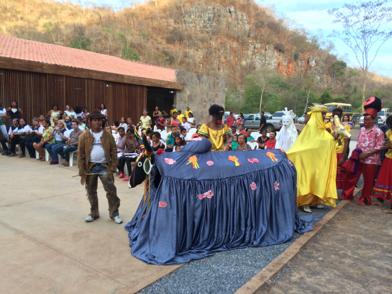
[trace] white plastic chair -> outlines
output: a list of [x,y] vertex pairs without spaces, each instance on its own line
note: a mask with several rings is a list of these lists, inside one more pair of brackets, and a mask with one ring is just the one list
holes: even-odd
[[50,160],[50,156],[49,152],[45,149],[45,161],[49,162],[48,161]]

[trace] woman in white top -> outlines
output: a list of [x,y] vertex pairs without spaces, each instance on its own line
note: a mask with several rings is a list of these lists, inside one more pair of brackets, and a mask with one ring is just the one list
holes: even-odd
[[65,106],[65,110],[64,112],[66,115],[67,116],[71,118],[71,119],[75,119],[76,117],[76,113],[73,109],[73,108],[68,105]]
[[58,120],[59,120],[61,113],[62,112],[58,109],[58,105],[53,105],[52,109],[50,110],[48,114],[50,117],[51,124],[53,127]]
[[105,104],[102,103],[100,106],[99,111],[100,109],[101,114],[105,116],[106,118],[107,116],[107,109],[105,105]]

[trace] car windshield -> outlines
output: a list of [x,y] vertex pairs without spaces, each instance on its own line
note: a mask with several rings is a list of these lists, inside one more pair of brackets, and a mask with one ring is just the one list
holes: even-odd
[[385,111],[383,110],[382,110],[377,114],[380,116],[384,116],[385,115]]
[[282,112],[277,112],[273,114],[273,117],[281,117],[285,114]]

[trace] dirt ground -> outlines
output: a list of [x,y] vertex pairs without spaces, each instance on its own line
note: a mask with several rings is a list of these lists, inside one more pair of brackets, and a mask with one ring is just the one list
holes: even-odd
[[354,203],[350,203],[313,238],[301,251],[298,255],[285,266],[283,270],[256,293],[392,293],[392,209],[374,206],[368,207],[359,206]]

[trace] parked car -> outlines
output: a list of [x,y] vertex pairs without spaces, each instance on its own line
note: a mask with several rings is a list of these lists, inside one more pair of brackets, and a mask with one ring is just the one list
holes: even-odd
[[[254,113],[256,114],[244,114],[245,121],[244,123],[244,127],[247,128],[254,129],[258,129],[260,126],[260,114],[258,113]],[[266,118],[266,120],[271,119],[272,117],[271,113],[267,112],[265,112],[264,115]]]
[[260,114],[244,114],[244,119],[245,117],[244,123],[244,127],[247,128],[254,129],[258,129],[260,126]]
[[[282,126],[282,119],[285,113],[282,111],[278,111],[273,114],[272,113],[272,118],[268,120],[267,121],[268,124],[272,124],[276,130],[279,130]],[[294,121],[296,119],[296,115],[294,114],[293,113],[293,117]]]

